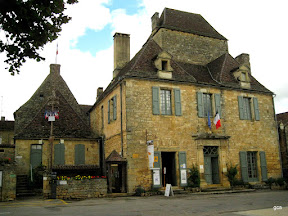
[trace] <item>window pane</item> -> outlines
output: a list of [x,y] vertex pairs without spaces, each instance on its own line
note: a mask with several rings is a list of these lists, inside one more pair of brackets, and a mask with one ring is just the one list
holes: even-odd
[[247,157],[248,173],[248,177],[251,179],[253,179],[257,178],[257,165],[256,156],[257,152],[247,152]]
[[251,105],[250,98],[243,98],[243,106],[244,110],[243,108],[244,114],[244,119],[250,120],[252,119],[251,116]]
[[211,98],[212,100],[211,94],[203,94],[203,98],[204,112],[204,116],[207,117],[208,115],[208,110],[209,112],[210,117],[212,114],[212,103]]
[[171,111],[171,91],[169,90],[161,90],[160,93],[160,100],[161,114],[169,114],[173,113]]

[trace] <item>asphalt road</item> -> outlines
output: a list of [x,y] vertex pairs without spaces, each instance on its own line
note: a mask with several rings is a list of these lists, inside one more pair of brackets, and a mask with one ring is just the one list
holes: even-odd
[[275,215],[284,216],[288,216],[288,191],[272,191],[258,191],[246,193],[216,194],[194,194],[176,195],[173,197],[167,197],[158,195],[149,197],[128,197],[106,198],[92,199],[80,201],[48,200],[44,200],[40,198],[34,198],[19,200],[11,202],[0,202],[0,215],[11,216],[49,216],[53,215],[82,216],[98,215],[111,216],[152,216],[197,215],[212,215],[237,216],[241,215],[262,216],[268,215],[271,216]]

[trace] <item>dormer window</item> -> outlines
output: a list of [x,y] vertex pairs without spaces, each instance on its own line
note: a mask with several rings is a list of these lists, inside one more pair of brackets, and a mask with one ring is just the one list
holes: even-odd
[[172,56],[168,53],[164,51],[160,53],[159,53],[154,63],[155,66],[158,70],[157,74],[159,78],[166,79],[172,79],[172,75],[173,69],[171,66],[171,60]]
[[243,66],[240,66],[238,70],[236,70],[233,74],[235,78],[235,79],[239,81],[241,87],[243,88],[250,89],[251,87],[250,83],[251,81],[249,75],[249,68],[245,67],[247,66],[241,65]]
[[168,61],[166,60],[162,60],[162,71],[167,71],[168,69]]

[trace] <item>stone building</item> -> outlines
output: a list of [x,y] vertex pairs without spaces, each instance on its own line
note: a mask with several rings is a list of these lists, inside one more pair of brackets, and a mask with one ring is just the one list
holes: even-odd
[[[14,113],[15,121],[15,158],[17,165],[17,178],[22,179],[29,176],[32,170],[40,166],[49,171],[55,172],[59,175],[67,176],[84,175],[99,175],[100,166],[99,157],[99,145],[98,140],[92,137],[89,125],[89,116],[86,112],[92,107],[85,105],[79,105],[66,83],[60,74],[60,65],[54,64],[50,64],[50,73],[43,82],[30,99]],[[46,187],[44,182],[44,193],[50,193]]]
[[[273,101],[273,93],[258,82],[252,75],[248,54],[242,54],[234,58],[229,54],[227,39],[215,30],[201,15],[165,8],[161,16],[156,12],[152,18],[152,33],[138,53],[130,61],[130,38],[129,34],[115,33],[114,38],[114,64],[113,79],[103,93],[103,88],[98,89],[97,99],[90,111],[90,123],[92,131],[104,140],[104,153],[108,172],[109,192],[134,192],[138,185],[146,189],[163,187],[167,182],[176,187],[187,186],[188,169],[197,166],[200,172],[202,188],[213,186],[229,187],[229,183],[225,175],[229,166],[238,164],[239,173],[237,177],[253,184],[260,184],[268,178],[281,176],[281,171],[277,132]],[[153,167],[149,167],[147,144],[153,144],[154,150],[154,160]],[[221,127],[216,130],[213,120],[217,112],[220,117]]]
[[283,177],[287,179],[288,179],[288,126],[287,128],[288,122],[288,112],[283,113],[277,114],[278,131],[279,135],[279,142],[281,155],[282,169]]

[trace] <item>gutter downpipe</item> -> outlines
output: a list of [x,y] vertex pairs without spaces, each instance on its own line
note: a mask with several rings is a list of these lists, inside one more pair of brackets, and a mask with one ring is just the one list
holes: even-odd
[[121,118],[120,120],[121,124],[120,128],[121,126],[121,156],[123,159],[123,152],[124,154],[123,149],[123,112],[122,108],[123,110],[122,103],[122,96],[123,98],[122,94],[123,88],[122,90],[123,86],[123,82],[121,82],[120,85],[120,109],[121,113],[120,114]]

